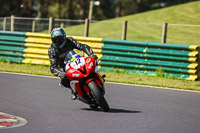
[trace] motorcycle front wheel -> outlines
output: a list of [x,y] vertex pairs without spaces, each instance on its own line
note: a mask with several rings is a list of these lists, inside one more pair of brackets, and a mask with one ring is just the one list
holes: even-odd
[[99,105],[102,110],[102,111],[107,112],[109,111],[109,106],[102,93],[99,89],[95,82],[94,81],[90,81],[92,82],[88,83],[88,87],[89,87],[92,93],[92,96],[93,94],[95,101],[96,99],[97,104],[99,104]]

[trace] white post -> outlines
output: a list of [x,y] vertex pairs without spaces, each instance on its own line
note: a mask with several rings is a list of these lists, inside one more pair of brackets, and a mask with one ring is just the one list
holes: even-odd
[[51,17],[49,17],[49,32],[48,33],[50,34],[53,28],[53,18]]
[[93,10],[94,2],[95,1],[90,1],[90,3],[89,14],[88,18],[91,23]]
[[87,37],[89,36],[89,22],[90,20],[89,19],[85,19],[85,27],[84,36]]
[[166,43],[167,35],[167,29],[168,23],[164,23],[163,26],[162,32],[162,36],[161,43]]
[[3,22],[3,31],[6,31],[6,17],[4,17]]
[[127,30],[127,24],[128,22],[127,21],[123,21],[122,30],[122,40],[126,40]]
[[64,24],[65,23],[61,22],[60,27],[63,28],[64,26]]
[[35,32],[35,25],[36,21],[34,19],[32,22],[32,32]]
[[11,15],[11,21],[10,30],[13,31],[14,31],[14,15]]

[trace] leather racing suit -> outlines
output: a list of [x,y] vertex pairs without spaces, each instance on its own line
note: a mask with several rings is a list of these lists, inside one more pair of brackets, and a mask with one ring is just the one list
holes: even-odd
[[[65,66],[64,62],[67,55],[71,50],[76,49],[80,50],[84,52],[89,56],[92,57],[94,56],[93,51],[88,45],[84,44],[82,44],[77,41],[71,37],[67,37],[66,39],[66,43],[61,49],[57,48],[54,47],[53,44],[49,47],[48,53],[50,62],[50,70],[53,75],[58,76],[60,72],[64,72],[65,70]],[[65,85],[64,86],[70,88],[69,81],[66,77],[63,79],[61,79],[61,84]]]

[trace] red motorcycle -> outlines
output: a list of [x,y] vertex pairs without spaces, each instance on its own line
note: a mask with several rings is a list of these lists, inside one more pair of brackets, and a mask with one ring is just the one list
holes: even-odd
[[67,55],[65,62],[66,66],[66,75],[69,80],[70,80],[70,84],[72,92],[74,93],[78,100],[79,100],[89,105],[91,109],[96,109],[99,107],[103,110],[101,111],[108,112],[109,110],[109,106],[105,98],[104,97],[105,92],[104,85],[104,80],[100,75],[97,70],[97,61],[92,57],[84,57],[77,55],[74,51],[70,51]]

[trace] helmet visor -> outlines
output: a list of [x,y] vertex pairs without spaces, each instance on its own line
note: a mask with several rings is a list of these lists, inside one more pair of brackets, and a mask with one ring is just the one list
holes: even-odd
[[53,42],[56,46],[57,47],[61,46],[62,44],[63,46],[64,41],[65,43],[66,37],[64,36],[55,36],[55,38],[54,36],[52,40]]

